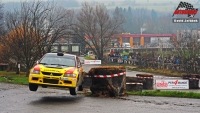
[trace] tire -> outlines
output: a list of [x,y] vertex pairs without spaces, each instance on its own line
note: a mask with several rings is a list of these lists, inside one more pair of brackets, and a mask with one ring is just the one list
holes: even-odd
[[81,84],[78,88],[78,91],[83,91],[83,86]]
[[76,90],[78,88],[69,88],[71,96],[72,95],[77,95]]
[[33,84],[29,84],[29,90],[32,91],[37,91],[38,87],[38,85]]
[[42,88],[47,88],[47,86],[43,85]]
[[[81,84],[75,88],[69,88],[70,94],[73,95],[77,95],[77,91],[83,91],[82,82],[81,83]],[[77,86],[79,81],[80,83],[79,79],[79,75],[78,77],[77,84]]]

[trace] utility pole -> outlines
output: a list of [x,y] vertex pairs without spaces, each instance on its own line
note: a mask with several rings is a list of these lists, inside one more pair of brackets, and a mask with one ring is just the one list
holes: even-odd
[[163,56],[163,44],[160,38],[158,39],[160,48],[160,53],[161,55],[160,56],[162,60],[161,63],[162,69],[164,69],[164,65]]
[[142,35],[143,31],[145,31],[145,28],[141,27],[140,31]]

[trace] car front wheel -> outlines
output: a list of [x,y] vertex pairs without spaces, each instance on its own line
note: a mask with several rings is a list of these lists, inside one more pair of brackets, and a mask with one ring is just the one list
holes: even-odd
[[33,84],[29,84],[29,90],[32,91],[37,91],[38,87],[38,85]]

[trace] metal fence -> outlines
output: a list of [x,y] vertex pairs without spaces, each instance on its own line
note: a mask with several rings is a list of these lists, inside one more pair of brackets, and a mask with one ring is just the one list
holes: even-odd
[[146,68],[163,69],[167,69],[173,71],[189,73],[199,73],[200,71],[200,67],[199,65],[200,63],[196,64],[192,63],[193,62],[187,61],[187,63],[186,64],[182,63],[176,64],[176,63],[171,61],[171,62],[158,61],[157,58],[146,58],[142,57],[133,59],[128,57],[120,56],[108,56],[107,62],[122,64],[136,65],[140,68]]

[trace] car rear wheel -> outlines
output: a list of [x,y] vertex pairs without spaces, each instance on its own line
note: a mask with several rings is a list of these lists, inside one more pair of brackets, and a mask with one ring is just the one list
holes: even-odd
[[78,88],[78,91],[83,91],[83,86],[81,84]]
[[38,85],[33,84],[29,84],[29,90],[32,91],[37,91],[38,87]]
[[76,90],[77,92],[77,88],[69,88],[71,96],[72,95],[77,95]]

